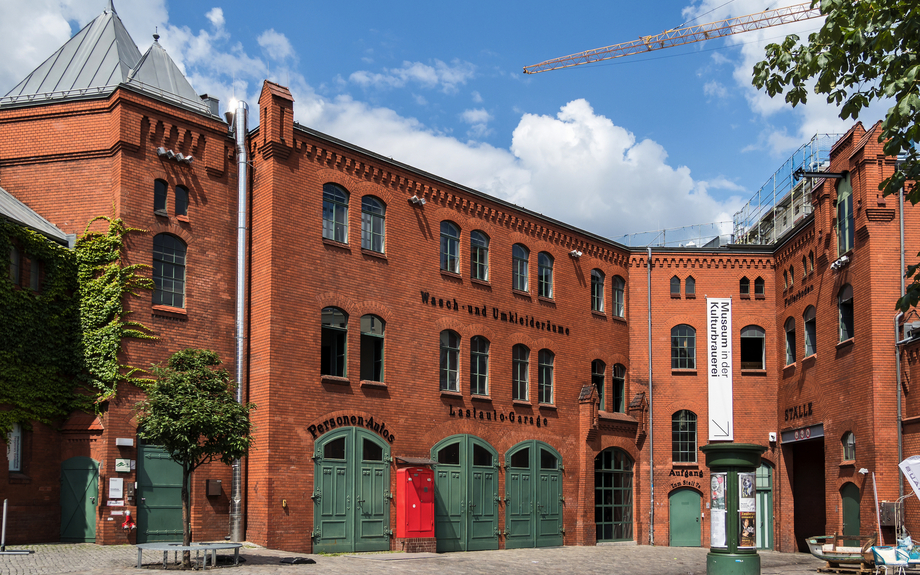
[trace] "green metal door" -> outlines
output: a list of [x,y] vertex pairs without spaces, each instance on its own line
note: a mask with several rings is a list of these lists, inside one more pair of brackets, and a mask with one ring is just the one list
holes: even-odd
[[344,427],[325,435],[316,443],[314,477],[314,552],[384,551],[389,549],[389,446],[374,434],[357,427]]
[[847,483],[840,489],[842,506],[843,525],[842,534],[845,536],[853,536],[853,539],[846,539],[843,544],[847,546],[859,546],[860,524],[860,492],[858,487],[853,483]]
[[545,443],[533,439],[518,444],[508,451],[506,457],[506,548],[555,546],[563,544],[562,521],[562,493],[561,458],[555,450]]
[[183,536],[182,503],[181,499],[182,477],[182,466],[171,459],[170,455],[161,447],[147,444],[139,441],[137,471],[137,543],[171,541],[181,541]]
[[60,536],[62,542],[95,542],[96,528],[96,512],[98,496],[98,462],[88,457],[78,456],[64,461],[61,468],[61,529]]
[[498,479],[497,454],[493,448],[481,439],[468,435],[458,435],[443,440],[432,448],[432,458],[438,462],[435,472],[435,530],[438,552],[498,549]]
[[700,523],[701,503],[701,494],[691,489],[678,489],[669,495],[669,504],[670,520],[669,524],[670,540],[670,547],[701,547],[701,527]]
[[772,468],[763,462],[756,472],[756,498],[757,528],[756,536],[758,549],[773,550],[773,504],[772,481]]

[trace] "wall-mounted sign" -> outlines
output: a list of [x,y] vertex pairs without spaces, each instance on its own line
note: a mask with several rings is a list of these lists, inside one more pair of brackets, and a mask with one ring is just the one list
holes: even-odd
[[127,459],[117,458],[115,461],[115,471],[120,472],[129,473],[131,470],[131,460]]
[[353,426],[364,427],[377,433],[391,444],[395,441],[395,437],[386,427],[385,423],[379,420],[375,421],[373,417],[365,420],[363,416],[347,415],[328,419],[316,425],[310,425],[307,429],[311,434],[313,439],[317,439],[321,435],[332,429],[345,426]]
[[107,506],[110,507],[123,507],[125,503],[123,499],[113,500],[115,499],[109,499],[111,500],[107,500]]
[[727,472],[711,473],[711,502],[710,527],[711,547],[727,547],[726,518],[726,490]]
[[121,499],[123,496],[123,488],[124,480],[118,477],[109,478],[109,499]]
[[504,311],[495,307],[466,305],[458,303],[455,298],[438,298],[426,291],[421,290],[421,300],[423,305],[445,309],[451,311],[467,311],[469,315],[484,317],[491,317],[495,320],[531,328],[536,330],[554,333],[569,336],[571,329],[554,323],[546,318],[538,318],[534,316],[520,314],[514,311]]
[[707,298],[707,337],[705,347],[707,351],[708,395],[709,415],[709,441],[726,441],[733,440],[733,394],[732,371],[732,339],[731,298]]
[[477,419],[482,422],[495,422],[512,424],[533,425],[537,427],[545,427],[549,424],[547,418],[516,414],[513,410],[507,414],[493,410],[477,410],[476,408],[468,409],[459,408],[455,409],[453,405],[449,405],[449,413],[450,417]]
[[808,402],[794,407],[785,409],[784,413],[785,421],[792,421],[813,415],[813,402]]
[[791,430],[783,431],[781,435],[783,443],[787,443],[814,439],[824,437],[823,423],[807,427]]

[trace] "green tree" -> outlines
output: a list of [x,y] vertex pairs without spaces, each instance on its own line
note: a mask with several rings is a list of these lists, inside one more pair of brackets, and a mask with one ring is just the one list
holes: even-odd
[[[915,146],[920,139],[920,58],[920,4],[912,0],[812,0],[812,6],[819,5],[826,18],[820,30],[809,35],[808,42],[800,44],[798,36],[789,34],[781,44],[771,44],[766,47],[766,59],[754,66],[753,85],[772,96],[785,93],[785,101],[795,106],[806,102],[809,82],[814,81],[814,93],[826,95],[828,103],[840,106],[840,118],[856,120],[862,110],[875,100],[890,100],[893,104],[882,122],[879,141],[884,143],[884,153],[902,158],[893,175],[882,182],[880,188],[885,195],[898,194],[908,181],[915,182],[920,178],[920,156]],[[906,276],[913,279],[904,297],[898,300],[897,307],[904,312],[920,300],[920,264],[908,266]],[[905,196],[913,205],[920,201],[920,187],[905,187]]]
[[[169,360],[166,368],[157,366],[153,368],[154,382],[142,385],[148,397],[136,405],[139,434],[145,441],[162,446],[183,469],[181,495],[183,510],[183,545],[189,545],[192,539],[191,522],[190,474],[203,464],[218,460],[227,464],[246,455],[253,445],[249,415],[255,404],[237,403],[234,395],[235,386],[217,354],[209,350],[185,349],[174,354]],[[183,563],[188,564],[190,555],[186,551]]]

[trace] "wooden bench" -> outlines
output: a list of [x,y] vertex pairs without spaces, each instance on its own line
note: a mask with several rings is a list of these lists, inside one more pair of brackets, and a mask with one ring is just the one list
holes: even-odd
[[234,564],[239,565],[239,550],[243,545],[240,543],[196,543],[186,546],[179,542],[159,542],[155,543],[146,543],[136,545],[138,552],[137,568],[142,568],[142,555],[144,550],[163,551],[163,569],[167,568],[168,560],[168,552],[174,551],[174,561],[178,563],[178,551],[195,551],[195,562],[198,563],[199,559],[199,552],[204,551],[202,567],[207,566],[207,562],[208,552],[211,552],[211,567],[216,566],[217,551],[234,549]]

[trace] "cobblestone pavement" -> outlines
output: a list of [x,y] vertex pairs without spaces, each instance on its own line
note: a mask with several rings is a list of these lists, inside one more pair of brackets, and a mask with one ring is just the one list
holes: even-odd
[[[240,553],[245,562],[238,566],[220,564],[209,571],[226,575],[297,574],[374,575],[385,573],[417,573],[506,575],[521,574],[560,574],[705,575],[707,549],[657,547],[630,545],[603,545],[595,547],[567,547],[438,554],[423,553],[419,554],[385,553],[329,556],[300,554],[271,550],[246,544]],[[137,552],[134,546],[100,546],[92,544],[42,544],[27,546],[8,546],[6,550],[31,549],[36,552],[29,555],[0,555],[0,574],[21,575],[44,575],[66,573],[91,575],[163,572],[161,552],[144,551],[143,571],[136,570]],[[761,552],[762,575],[814,574],[825,563],[808,554],[796,553]],[[279,563],[285,557],[310,557],[317,563],[293,565]],[[167,570],[175,574],[178,568],[174,566]]]

